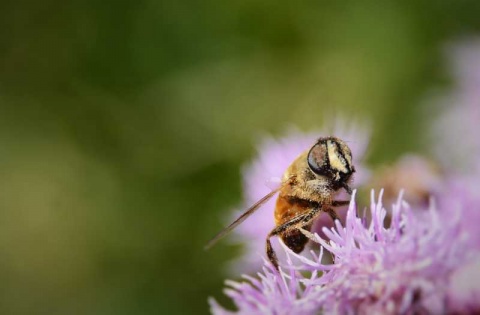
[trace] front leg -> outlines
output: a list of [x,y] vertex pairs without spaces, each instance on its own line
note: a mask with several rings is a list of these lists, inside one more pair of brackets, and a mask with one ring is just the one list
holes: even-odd
[[331,205],[332,207],[336,207],[345,206],[350,204],[350,200],[334,200]]
[[329,208],[328,210],[327,208],[327,212],[335,223],[336,219],[337,220],[341,223],[340,217],[337,214],[333,209]]
[[352,188],[347,184],[345,182],[342,186],[347,192],[350,196],[351,195],[353,191]]

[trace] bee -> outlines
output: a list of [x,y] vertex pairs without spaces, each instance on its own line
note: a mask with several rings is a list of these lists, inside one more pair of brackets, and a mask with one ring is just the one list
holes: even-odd
[[294,252],[299,253],[303,250],[309,239],[301,230],[310,231],[314,221],[322,212],[326,212],[334,220],[339,219],[334,208],[349,204],[348,200],[334,200],[335,195],[343,188],[350,195],[352,191],[350,185],[353,180],[352,176],[355,171],[352,161],[352,154],[350,149],[342,139],[331,137],[320,137],[313,146],[299,155],[286,170],[279,187],[269,193],[254,204],[232,223],[219,233],[205,246],[209,248],[243,222],[266,202],[278,193],[274,214],[275,226],[266,237],[266,254],[275,269],[279,269],[278,259],[272,247],[270,238],[274,236],[280,237],[284,244]]

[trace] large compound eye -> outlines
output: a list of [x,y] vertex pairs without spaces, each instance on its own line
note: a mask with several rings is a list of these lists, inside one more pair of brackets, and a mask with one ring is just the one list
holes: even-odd
[[330,168],[335,172],[344,174],[351,173],[350,167],[351,163],[351,155],[350,150],[344,143],[339,140],[328,140],[327,143],[327,148]]
[[308,164],[311,170],[315,173],[319,175],[328,175],[330,168],[328,158],[328,151],[325,142],[319,142],[313,146],[310,150],[308,154]]

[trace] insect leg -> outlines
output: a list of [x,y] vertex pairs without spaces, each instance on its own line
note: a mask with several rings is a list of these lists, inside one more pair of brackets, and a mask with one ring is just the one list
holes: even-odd
[[343,184],[343,188],[346,190],[349,195],[353,194],[351,193],[353,192],[351,187],[346,184]]
[[337,207],[342,206],[349,205],[350,201],[348,200],[334,200],[332,203],[332,207]]
[[327,208],[327,213],[329,214],[333,221],[337,220],[341,222],[339,217],[335,211],[333,209],[329,208],[328,210]]
[[277,271],[279,270],[278,261],[278,259],[272,247],[270,239],[270,235],[269,235],[266,240],[266,253],[268,258]]
[[302,227],[309,224],[320,212],[321,208],[313,208],[310,212],[295,217],[285,223],[278,226],[273,229],[268,235],[266,241],[266,253],[268,258],[273,265],[277,270],[279,269],[278,264],[278,259],[272,247],[270,239],[271,237],[279,234],[285,232]]

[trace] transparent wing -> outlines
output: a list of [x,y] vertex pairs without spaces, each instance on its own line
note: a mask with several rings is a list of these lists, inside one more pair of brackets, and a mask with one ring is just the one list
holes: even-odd
[[286,185],[284,184],[269,193],[262,198],[253,205],[232,223],[217,234],[214,238],[209,241],[205,247],[205,249],[209,249],[222,238],[232,231],[234,229],[243,222],[266,202],[269,200],[279,191]]

